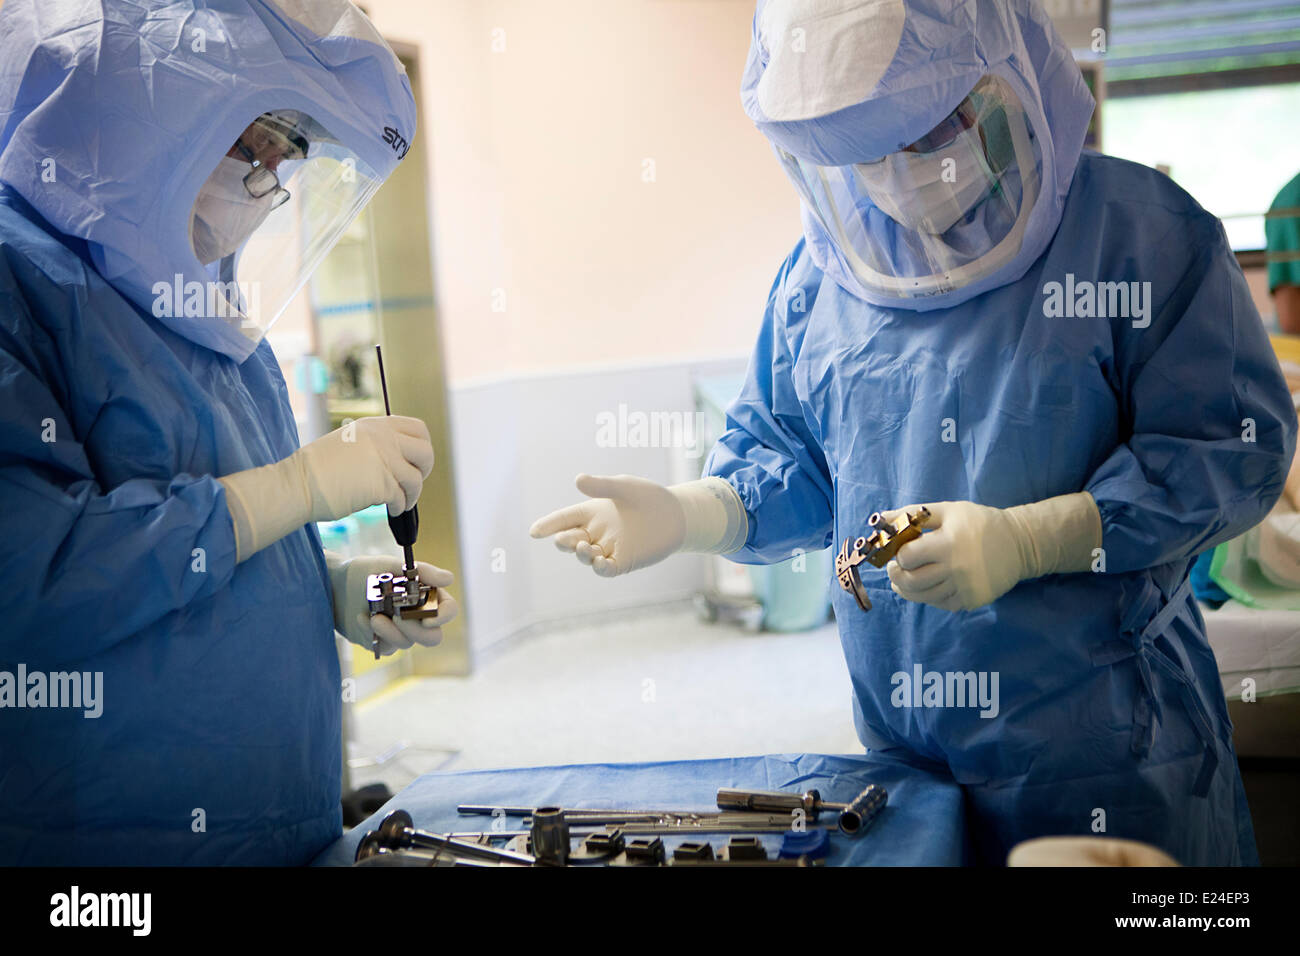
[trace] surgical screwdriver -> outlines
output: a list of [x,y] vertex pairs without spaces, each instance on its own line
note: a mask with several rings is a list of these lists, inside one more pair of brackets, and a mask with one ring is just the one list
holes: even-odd
[[[388,515],[388,524],[397,544],[404,549],[404,574],[408,581],[418,578],[413,549],[418,536],[419,524],[418,504],[398,516]],[[376,343],[380,380],[386,415],[392,416],[387,387],[381,346]],[[379,638],[377,634],[372,634],[372,649],[376,660],[380,659]]]

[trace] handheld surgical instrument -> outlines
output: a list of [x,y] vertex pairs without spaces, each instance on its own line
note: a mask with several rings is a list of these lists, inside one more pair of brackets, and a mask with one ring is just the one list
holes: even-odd
[[846,537],[835,560],[836,575],[843,589],[851,593],[863,611],[871,610],[871,602],[862,583],[858,566],[865,561],[880,569],[895,557],[901,547],[920,536],[932,513],[922,505],[914,511],[902,513],[888,521],[879,511],[870,515],[868,525],[873,529],[868,536],[855,538],[850,548],[850,540]]
[[[418,536],[419,524],[418,504],[398,516],[388,515],[388,524],[397,544],[403,548],[404,564],[401,574],[384,573],[369,575],[367,579],[367,601],[371,618],[379,614],[414,620],[435,616],[438,612],[437,588],[420,582],[413,549]],[[386,414],[392,416],[386,383],[381,345],[376,345],[380,379]],[[372,649],[376,660],[380,659],[379,638],[376,633],[372,638]]]

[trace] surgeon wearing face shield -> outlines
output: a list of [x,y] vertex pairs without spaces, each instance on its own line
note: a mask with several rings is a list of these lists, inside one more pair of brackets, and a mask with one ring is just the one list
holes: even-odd
[[[579,476],[586,500],[541,518],[532,528],[606,577],[637,570],[679,551],[726,554],[739,563],[771,563],[866,536],[871,514],[930,509],[929,531],[901,548],[885,569],[859,566],[869,613],[846,590],[832,588],[860,740],[878,758],[945,769],[965,792],[976,862],[1002,864],[1013,846],[1032,837],[1105,835],[1153,844],[1184,865],[1247,865],[1258,861],[1219,676],[1186,575],[1195,555],[1256,525],[1280,494],[1295,447],[1296,419],[1276,360],[1219,222],[1159,172],[1081,149],[1094,103],[1069,52],[1036,0],[767,0],[758,4],[741,97],[802,199],[803,236],[776,274],[744,387],[699,480],[666,488],[638,477]],[[899,691],[898,676],[920,672],[998,678],[996,709]]]
[[294,134],[294,120],[267,113],[250,125],[221,160],[201,192],[192,218],[194,250],[200,262],[208,265],[235,254],[275,210],[290,200],[291,194],[281,186],[277,172],[285,161],[300,162],[306,159],[310,144],[302,133]]
[[[26,680],[0,694],[4,765],[0,773],[0,862],[59,864],[302,864],[340,835],[340,673],[333,632],[385,653],[438,641],[457,604],[444,591],[438,617],[407,623],[365,613],[365,576],[401,566],[396,556],[346,560],[323,550],[314,524],[382,503],[394,514],[412,508],[435,461],[426,426],[414,417],[365,417],[300,448],[285,382],[264,334],[402,158],[389,132],[414,136],[415,106],[403,67],[370,23],[348,0],[230,0],[198,7],[106,0],[7,0],[0,9],[0,524],[0,672]],[[81,707],[48,697],[59,675],[80,675]],[[452,575],[421,563],[422,579],[446,588]]]

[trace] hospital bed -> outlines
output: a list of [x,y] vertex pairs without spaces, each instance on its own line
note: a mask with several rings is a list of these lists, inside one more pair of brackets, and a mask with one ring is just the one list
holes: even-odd
[[[1266,865],[1300,865],[1300,720],[1300,611],[1257,609],[1230,600],[1217,610],[1203,609],[1209,641],[1217,660],[1234,732],[1233,736],[1254,825],[1261,861]],[[1253,679],[1256,699],[1243,701],[1243,679]]]
[[[1261,858],[1265,864],[1300,865],[1300,826],[1295,808],[1300,807],[1300,610],[1253,607],[1231,599],[1216,609],[1201,605],[1209,642],[1216,658],[1234,732],[1234,740],[1252,814]],[[1300,395],[1300,340],[1274,336],[1273,343],[1294,394]],[[1288,543],[1284,538],[1295,537],[1296,522],[1287,520],[1256,532],[1272,531],[1274,556],[1300,549],[1300,540]],[[1285,498],[1294,503],[1300,470],[1293,467]],[[1253,691],[1254,700],[1244,699],[1246,689]],[[1289,509],[1285,499],[1275,511]]]
[[1289,695],[1300,699],[1300,611],[1251,608],[1236,601],[1229,601],[1216,610],[1203,609],[1209,641],[1217,659],[1225,696],[1231,701],[1241,702],[1244,680],[1253,680],[1255,695],[1260,698],[1275,698]]

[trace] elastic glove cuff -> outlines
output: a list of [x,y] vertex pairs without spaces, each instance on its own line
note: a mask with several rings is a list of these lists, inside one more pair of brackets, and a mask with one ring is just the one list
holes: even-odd
[[237,561],[241,562],[306,524],[311,518],[310,500],[296,454],[278,463],[239,472],[217,479],[225,487],[227,508],[231,515],[236,539]]
[[331,585],[332,605],[335,629],[346,636],[347,625],[351,622],[342,621],[343,616],[340,612],[345,610],[342,599],[348,594],[347,584],[349,560],[342,555],[328,549],[324,549],[323,553]]
[[682,506],[685,517],[685,538],[679,551],[712,554],[729,554],[742,548],[748,539],[748,517],[740,497],[732,486],[722,478],[710,477],[673,486],[667,488]]
[[1051,574],[1085,572],[1091,569],[1095,557],[1094,551],[1102,546],[1102,527],[1100,513],[1090,492],[1081,492],[1052,498],[1038,502],[1009,508],[1005,511],[1021,530],[1024,544],[1023,552],[1026,568],[1025,579]]

